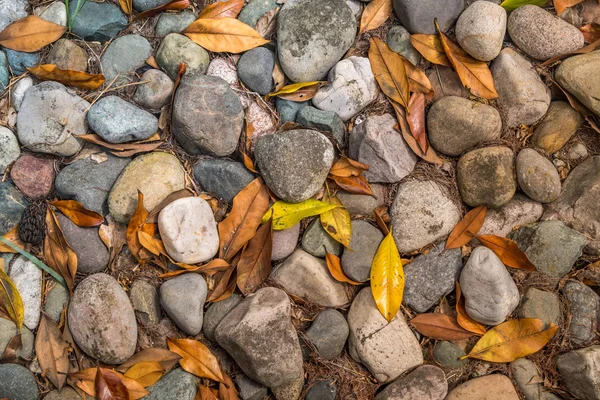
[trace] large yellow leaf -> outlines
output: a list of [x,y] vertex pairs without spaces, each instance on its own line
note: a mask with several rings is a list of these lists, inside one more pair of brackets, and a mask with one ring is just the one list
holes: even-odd
[[198,19],[185,29],[182,33],[207,50],[215,52],[220,52],[241,53],[269,42],[251,27],[236,19],[227,17],[228,18],[210,19]]
[[370,275],[371,283],[371,287],[374,299],[379,310],[390,323],[398,311],[402,301],[405,281],[401,257],[395,243],[391,229],[390,232],[382,241],[373,260]]
[[26,69],[40,80],[50,80],[59,82],[69,86],[71,86],[83,89],[96,90],[105,82],[105,77],[101,74],[89,74],[85,72],[73,70],[66,70],[58,68],[55,64],[45,64]]
[[338,207],[320,214],[320,222],[324,230],[334,239],[348,248],[350,247],[350,241],[352,234],[351,216],[348,210],[344,206],[337,196],[330,197],[327,192],[324,197],[324,201],[331,204],[338,205]]
[[369,51],[368,55],[374,75],[380,87],[386,96],[398,103],[407,108],[410,94],[408,77],[406,71],[404,63],[401,56],[390,49],[385,42],[377,38],[371,38]]
[[167,339],[168,346],[171,351],[178,354],[182,357],[178,362],[184,370],[201,378],[208,378],[220,382],[224,382],[224,378],[218,362],[216,358],[204,344],[196,340],[190,339]]
[[411,36],[410,41],[414,48],[426,59],[432,63],[449,67],[453,67],[452,66],[446,55],[440,39],[438,35],[416,34]]
[[280,200],[274,203],[272,207],[264,214],[262,221],[264,223],[270,218],[272,213],[273,221],[273,230],[282,230],[290,228],[305,218],[312,216],[318,215],[331,210],[340,206],[336,204],[332,204],[313,199],[309,199],[299,203],[289,203]]
[[215,19],[228,17],[235,18],[237,17],[244,5],[244,0],[230,0],[228,1],[216,2],[205,7],[202,11],[198,17],[198,19]]
[[[0,302],[10,318],[20,330],[24,320],[24,308],[21,296],[13,282],[7,274],[5,273],[3,268],[0,268]],[[0,259],[3,267],[4,260]]]
[[37,16],[31,15],[16,21],[7,26],[0,34],[0,45],[13,50],[27,52],[35,52],[59,39],[65,32],[67,28],[45,20]]
[[367,31],[375,29],[382,25],[390,16],[392,13],[392,0],[373,0],[368,3],[362,14],[359,33],[361,34]]
[[448,249],[452,249],[461,247],[469,242],[477,233],[483,224],[486,215],[487,209],[485,205],[481,205],[469,211],[458,224],[454,227],[447,240],[445,248]]
[[496,362],[510,362],[534,353],[538,351],[547,344],[559,327],[551,323],[547,330],[543,330],[543,323],[541,320],[532,318],[522,318],[507,321],[491,329],[478,341],[469,354],[461,358],[475,358],[487,361]]

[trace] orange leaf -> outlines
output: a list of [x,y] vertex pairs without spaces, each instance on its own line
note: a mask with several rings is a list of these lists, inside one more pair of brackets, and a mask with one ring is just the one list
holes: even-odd
[[133,22],[146,18],[148,18],[158,14],[164,11],[171,10],[182,10],[188,7],[190,4],[189,0],[172,0],[167,3],[153,9],[148,10],[141,13],[136,16],[132,21]]
[[493,235],[477,235],[476,238],[485,246],[494,252],[505,265],[514,268],[535,271],[536,267],[532,264],[525,253],[519,248],[515,242],[509,239]]
[[244,0],[231,0],[227,1],[221,2],[216,2],[207,6],[200,14],[197,19],[215,19],[227,17],[233,18],[237,18],[237,17],[244,5]]
[[13,50],[27,52],[35,52],[52,43],[57,40],[66,32],[67,28],[45,20],[37,16],[30,15],[26,17],[13,22],[0,32],[0,45]]
[[36,354],[41,370],[50,381],[60,390],[64,385],[69,369],[69,345],[63,338],[62,334],[54,321],[50,320],[43,312],[37,332],[35,344]]
[[126,232],[126,239],[128,247],[132,255],[137,259],[140,264],[144,265],[147,260],[140,258],[140,252],[144,246],[141,244],[138,232],[143,231],[151,237],[156,233],[156,224],[146,224],[145,221],[148,215],[148,212],[145,208],[143,202],[144,195],[138,189],[138,202],[135,211],[128,224]]
[[254,173],[257,173],[258,171],[256,169],[252,160],[245,152],[240,152],[242,153],[244,166],[249,170]]
[[[221,259],[212,259],[209,263],[202,265],[175,271],[171,271],[164,274],[160,275],[160,278],[164,278],[171,277],[187,273],[194,272],[198,272],[207,276],[211,276],[217,274],[215,273],[226,271],[230,269],[231,265],[225,261]],[[179,266],[184,266],[180,262],[175,264]]]
[[407,121],[409,125],[411,133],[419,145],[423,153],[426,154],[428,150],[428,143],[425,122],[425,96],[421,93],[413,93],[410,99],[408,107],[410,111],[407,115]]
[[237,266],[237,286],[244,295],[250,294],[267,279],[271,271],[271,259],[273,240],[272,218],[258,229],[254,237],[252,237],[241,253],[241,257]]
[[370,185],[366,179],[362,176],[358,176],[344,177],[334,176],[330,175],[329,178],[335,182],[338,186],[349,193],[369,195],[374,196],[374,194]]
[[386,96],[407,108],[410,96],[408,79],[404,63],[401,56],[390,49],[385,42],[377,38],[371,38],[368,56],[373,70],[373,73],[380,87]]
[[288,93],[277,94],[277,98],[278,97],[284,100],[296,102],[302,102],[310,100],[314,97],[321,87],[322,87],[328,82],[320,82],[313,85],[302,87],[292,92]]
[[118,371],[125,372],[133,366],[142,362],[159,362],[166,372],[170,371],[178,362],[181,356],[169,350],[158,348],[148,348],[137,353],[128,360],[115,369]]
[[[77,387],[94,398],[96,394],[95,382],[97,373],[97,367],[82,370],[68,375],[69,379],[75,383]],[[109,371],[119,377],[127,389],[131,400],[137,400],[149,394],[149,392],[145,389],[135,380],[124,376],[118,372],[114,371]]]
[[105,77],[101,74],[90,74],[81,71],[60,69],[55,64],[43,64],[31,68],[27,68],[27,70],[39,79],[43,81],[48,80],[56,81],[68,86],[72,86],[83,89],[96,90],[105,82]]
[[461,247],[469,242],[477,233],[483,224],[486,215],[487,209],[485,205],[481,205],[469,211],[459,223],[454,227],[447,240],[445,248],[448,249],[452,249]]
[[369,169],[369,166],[367,165],[351,159],[343,155],[340,159],[333,164],[328,174],[338,177],[343,177],[360,176],[361,174]]
[[410,321],[417,331],[426,336],[439,340],[449,340],[449,341],[466,339],[474,335],[473,333],[462,328],[458,323],[456,319],[446,314],[434,313],[427,313],[418,315]]
[[339,257],[333,254],[326,251],[326,260],[327,266],[333,278],[340,282],[348,283],[354,285],[362,285],[365,283],[352,280],[345,275],[341,266],[341,262]]
[[155,384],[165,373],[165,369],[159,362],[155,361],[143,361],[134,365],[129,369],[125,372],[125,376],[135,380],[144,387],[147,387]]
[[401,56],[405,67],[409,82],[409,87],[411,92],[417,92],[421,93],[428,94],[433,92],[433,87],[429,79],[424,71],[414,65],[408,60],[405,57]]
[[483,335],[486,333],[486,329],[484,325],[478,322],[473,320],[466,312],[465,305],[465,301],[461,291],[459,282],[457,280],[456,285],[456,303],[457,321],[460,326],[468,331],[472,332],[479,335]]
[[[237,269],[235,265],[234,265],[222,273],[215,275],[215,280],[217,283],[207,299],[208,302],[218,302],[226,299],[234,292],[237,285]],[[239,259],[239,255],[235,257]]]
[[228,18],[210,19],[198,19],[185,29],[182,33],[201,46],[206,49],[213,52],[220,52],[241,53],[269,42],[251,27],[236,19],[227,17]]
[[95,384],[96,400],[129,400],[130,397],[126,387],[118,375],[112,371],[102,368],[97,368]]
[[62,213],[77,225],[81,227],[92,227],[100,225],[104,222],[104,218],[99,214],[93,211],[87,210],[82,204],[75,200],[55,200],[50,202],[50,204],[57,208]]
[[44,256],[46,260],[46,264],[60,274],[65,281],[70,291],[72,291],[74,280],[78,266],[78,262],[76,253],[68,244],[60,227],[57,219],[52,209],[48,207],[46,214],[46,234],[44,240]]
[[[387,225],[386,220],[383,218],[387,217],[387,222],[389,222],[390,218],[387,212],[387,207],[384,205],[375,208],[374,212],[375,216],[375,220],[378,226],[382,233],[386,236],[389,234],[389,229]],[[404,265],[404,261],[403,259],[403,263]]]
[[566,8],[574,6],[584,1],[585,0],[554,0],[553,2],[557,15],[559,15],[563,13],[563,12]]
[[182,357],[178,362],[184,370],[201,378],[208,378],[220,382],[224,382],[224,378],[218,362],[216,358],[204,344],[196,340],[190,339],[167,339],[168,346],[171,351],[178,354]]
[[[25,245],[21,241],[18,234],[18,225],[15,225],[12,229],[3,236],[3,238],[8,240],[19,247],[24,249]],[[0,242],[0,253],[16,253],[17,251],[6,245]]]
[[119,4],[122,10],[126,15],[131,16],[132,14],[133,9],[132,6],[132,0],[119,0]]
[[371,0],[363,11],[361,19],[359,34],[361,34],[367,31],[375,29],[382,25],[392,14],[392,0]]
[[118,157],[129,157],[139,153],[153,151],[165,143],[161,140],[148,140],[136,142],[119,144],[114,144],[103,141],[97,134],[85,134],[83,135],[76,135],[76,137],[108,149],[110,153]]
[[229,376],[225,373],[223,373],[225,379],[225,383],[219,383],[219,400],[238,400],[240,399],[237,391],[235,385]]
[[434,64],[452,67],[450,61],[446,55],[441,41],[438,35],[414,34],[416,35],[411,35],[410,41],[414,48],[426,59]]

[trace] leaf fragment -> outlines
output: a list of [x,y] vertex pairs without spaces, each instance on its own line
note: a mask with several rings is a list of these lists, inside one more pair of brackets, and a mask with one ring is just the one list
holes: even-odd
[[385,42],[378,38],[370,38],[370,46],[368,56],[372,67],[373,73],[381,89],[387,97],[407,108],[409,101],[410,91],[408,78],[402,57],[390,49]]
[[258,229],[254,237],[252,237],[244,248],[237,266],[237,286],[245,296],[255,291],[268,277],[271,271],[271,263],[273,239],[272,219],[270,219]]
[[69,369],[69,344],[64,340],[63,336],[55,322],[51,320],[43,313],[37,331],[35,345],[36,354],[43,374],[60,390],[64,385]]
[[236,18],[242,9],[244,5],[244,0],[227,0],[229,1],[216,2],[205,7],[200,14],[197,19],[215,19],[228,17],[232,18]]
[[429,144],[427,138],[425,119],[425,97],[423,93],[418,93],[418,92],[411,95],[408,107],[410,111],[407,115],[407,121],[412,135],[419,145],[423,153],[426,154],[428,150]]
[[182,10],[188,7],[190,4],[189,0],[172,0],[162,5],[157,7],[143,12],[134,17],[132,21],[133,22],[137,21],[142,19],[149,18],[160,13],[164,11],[173,10]]
[[33,52],[37,51],[59,39],[66,31],[68,28],[45,20],[37,16],[30,15],[26,17],[13,22],[0,32],[0,45],[13,50],[25,52]]
[[391,15],[393,10],[391,0],[374,0],[369,2],[363,11],[360,24],[359,34],[375,29],[382,25]]
[[[22,243],[19,237],[18,232],[18,225],[15,225],[12,229],[3,236],[3,239],[10,242],[21,249],[25,247],[24,243]],[[0,253],[17,253],[18,251],[11,247],[7,245],[0,242]]]
[[402,60],[404,64],[409,82],[409,88],[411,92],[415,92],[426,94],[430,94],[434,92],[433,87],[429,79],[423,70],[412,64],[409,60],[402,56]]
[[417,331],[426,336],[439,340],[446,340],[450,341],[466,339],[474,335],[474,333],[466,330],[459,325],[456,318],[446,314],[436,313],[425,313],[417,316],[410,321]]
[[367,165],[351,159],[345,156],[343,156],[333,164],[329,172],[329,176],[343,177],[360,176],[361,174],[369,169],[369,166]]
[[352,280],[345,275],[341,266],[341,261],[339,257],[334,254],[330,253],[325,250],[326,256],[326,261],[329,271],[333,278],[340,282],[347,283],[357,286],[361,285],[364,283]]
[[263,222],[267,221],[272,215],[273,221],[273,230],[282,230],[287,229],[295,225],[303,219],[312,216],[318,215],[331,210],[340,206],[336,204],[332,204],[313,199],[309,199],[299,203],[290,203],[279,200],[275,202],[271,208],[263,215]]
[[[561,13],[562,14],[565,9],[576,5],[584,1],[585,0],[553,0],[553,4],[555,8],[556,13],[559,17]],[[537,1],[541,2],[543,0],[531,0],[533,1]],[[546,2],[545,0],[544,3]]]
[[206,49],[213,52],[220,52],[241,53],[270,42],[257,33],[254,29],[235,18],[226,17],[217,19],[198,19],[185,29],[182,33],[201,46]]
[[124,375],[129,378],[136,380],[141,386],[146,387],[153,385],[165,374],[165,368],[159,362],[155,361],[143,361],[134,365],[126,371]]
[[101,74],[89,74],[85,72],[75,70],[61,69],[54,64],[43,64],[26,69],[39,79],[43,81],[48,80],[56,81],[65,85],[76,87],[82,89],[97,90],[105,81],[105,77]]
[[465,245],[473,239],[482,226],[484,222],[487,210],[486,205],[481,205],[471,210],[464,216],[462,220],[458,222],[451,232],[446,243],[445,249],[452,249],[461,247]]
[[178,354],[182,357],[178,362],[184,370],[201,378],[206,378],[220,382],[224,382],[223,374],[216,358],[204,344],[196,340],[190,339],[167,339],[168,346],[171,351]]
[[170,371],[178,362],[181,357],[180,355],[169,350],[158,348],[148,348],[137,353],[118,367],[115,370],[125,373],[129,369],[135,365],[142,362],[157,362],[165,369],[165,373]]
[[133,11],[132,0],[119,0],[119,4],[123,12],[130,17],[131,17]]
[[381,242],[373,260],[370,274],[372,294],[378,309],[388,322],[392,321],[399,309],[402,301],[405,281],[401,257],[397,248],[393,236],[391,229],[390,232]]
[[140,255],[140,251],[144,248],[140,241],[140,236],[138,232],[142,231],[152,237],[156,232],[156,224],[149,224],[145,223],[149,212],[145,209],[143,201],[144,197],[143,193],[138,190],[138,202],[135,211],[128,224],[126,232],[126,242],[131,253],[138,261],[140,264],[144,265],[147,260]]
[[452,67],[452,65],[447,57],[440,39],[439,35],[415,34],[410,37],[411,45],[427,60],[434,64]]
[[507,12],[513,11],[518,8],[524,5],[529,5],[529,4],[533,5],[542,6],[547,3],[547,0],[505,0],[499,5],[502,6]]
[[476,238],[485,246],[492,250],[505,265],[513,268],[531,271],[535,271],[536,269],[535,265],[530,261],[525,253],[519,248],[515,242],[507,238],[491,235],[477,235]]
[[148,140],[136,142],[118,144],[114,144],[103,141],[97,134],[85,134],[83,135],[76,135],[76,137],[108,149],[110,153],[118,157],[129,157],[140,153],[153,151],[165,143],[161,140]]
[[[13,281],[10,278],[5,272],[4,269],[0,269],[0,304],[17,327],[19,329],[22,327],[24,319],[24,306],[19,292]],[[2,258],[2,266],[4,265],[4,261]]]
[[350,247],[350,241],[352,234],[352,230],[351,217],[349,211],[344,206],[337,196],[330,196],[327,191],[323,199],[327,203],[328,203],[340,206],[320,214],[320,223],[324,230],[335,240],[348,248]]
[[95,383],[95,396],[97,400],[129,400],[130,397],[127,389],[118,375],[110,370],[102,368],[97,368]]
[[592,43],[598,41],[600,42],[600,24],[598,23],[590,23],[581,27],[580,30],[582,33],[584,37],[585,42],[588,43]]
[[74,281],[78,266],[78,262],[76,253],[70,246],[66,240],[53,210],[48,206],[46,214],[46,234],[44,240],[44,255],[46,262],[50,267],[61,275],[70,291],[72,292]]
[[55,207],[73,222],[80,227],[93,227],[101,225],[104,221],[104,218],[99,214],[93,211],[88,210],[79,202],[75,200],[54,200],[48,203]]

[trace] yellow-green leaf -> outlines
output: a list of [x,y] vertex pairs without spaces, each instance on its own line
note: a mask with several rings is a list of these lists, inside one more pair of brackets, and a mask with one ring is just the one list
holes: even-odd
[[290,228],[305,218],[312,216],[318,215],[331,210],[340,206],[336,204],[332,204],[313,199],[309,199],[299,203],[289,203],[280,200],[274,203],[272,207],[263,215],[262,223],[264,223],[273,215],[273,230],[282,230]]
[[507,11],[512,11],[524,5],[533,5],[542,6],[547,3],[547,0],[504,0],[500,5]]
[[352,233],[351,217],[349,211],[344,207],[342,202],[336,196],[330,197],[326,194],[324,198],[324,201],[331,204],[340,205],[338,207],[320,214],[320,221],[323,228],[331,237],[348,248],[350,247],[350,240]]
[[0,268],[0,301],[4,307],[8,314],[8,315],[18,328],[20,329],[24,320],[24,308],[22,300],[17,288],[9,276],[5,273],[3,268]]
[[266,95],[267,98],[281,95],[286,94],[290,94],[295,92],[303,88],[320,84],[325,83],[324,81],[314,81],[310,82],[304,82],[296,83],[284,86],[279,90],[275,92]]
[[402,301],[405,281],[401,257],[397,248],[392,233],[391,228],[389,233],[380,244],[376,254],[373,260],[370,276],[372,293],[376,304],[379,310],[386,319],[390,322],[399,310]]

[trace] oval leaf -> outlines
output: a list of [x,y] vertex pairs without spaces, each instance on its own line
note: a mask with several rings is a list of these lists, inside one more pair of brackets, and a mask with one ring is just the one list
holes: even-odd
[[55,322],[51,320],[43,313],[41,319],[37,332],[35,346],[36,353],[42,372],[59,390],[63,387],[69,370],[69,359],[68,357],[70,345],[64,340],[62,335]]
[[367,31],[375,29],[382,25],[392,14],[392,0],[374,0],[369,2],[362,14],[359,33],[361,34]]
[[531,271],[535,271],[536,267],[531,262],[523,251],[519,248],[515,242],[507,238],[491,235],[477,235],[476,238],[485,246],[492,250],[504,264],[510,267],[518,269],[522,269]]
[[37,16],[31,15],[16,21],[7,26],[0,34],[0,45],[13,50],[27,52],[35,52],[52,43],[57,40],[66,32],[67,28],[45,20]]
[[62,213],[77,225],[81,227],[92,227],[100,225],[104,222],[104,218],[99,214],[93,211],[87,210],[80,202],[73,200],[55,200],[50,202],[50,204],[57,208]]
[[361,174],[369,169],[369,166],[367,165],[351,159],[343,155],[339,160],[334,163],[329,172],[329,175],[333,176],[342,177],[360,176]]
[[237,266],[237,286],[244,295],[251,293],[267,279],[271,271],[271,262],[273,239],[272,219],[270,219],[258,229],[254,237],[249,242],[242,252],[241,257]]
[[435,64],[452,67],[452,65],[446,55],[441,41],[438,35],[416,34],[411,36],[410,41],[414,48],[427,60]]
[[381,89],[387,97],[407,108],[410,96],[408,79],[402,58],[401,56],[390,49],[385,42],[377,38],[371,38],[368,56],[372,67],[373,73]]
[[407,114],[407,121],[412,135],[419,145],[423,153],[427,153],[429,145],[427,138],[425,119],[425,97],[423,93],[418,93],[418,92],[411,95],[409,103],[409,107],[410,113]]
[[190,4],[189,0],[172,0],[160,6],[143,12],[137,15],[132,21],[133,22],[143,19],[151,17],[160,13],[164,11],[171,10],[182,10],[188,7]]
[[382,315],[383,315],[390,323],[399,309],[402,301],[405,281],[401,258],[395,243],[391,229],[390,232],[381,242],[373,260],[370,275],[372,293],[377,306]]
[[341,266],[341,262],[339,257],[329,252],[325,251],[326,255],[326,261],[329,271],[333,278],[340,282],[347,283],[354,285],[361,285],[364,283],[360,282],[354,281],[347,277],[343,271]]
[[265,44],[270,43],[251,27],[234,18],[221,18],[217,19],[198,19],[185,29],[182,33],[207,50],[215,52],[221,52],[240,53]]
[[0,269],[0,302],[3,306],[11,320],[14,322],[19,330],[23,324],[24,318],[24,306],[19,292],[13,281],[10,278],[4,271],[3,269]]
[[70,291],[72,290],[78,266],[78,262],[76,253],[70,246],[66,240],[53,210],[48,206],[46,214],[46,234],[44,240],[44,255],[47,265],[57,272],[61,275]]
[[81,71],[60,69],[55,64],[45,64],[26,69],[40,80],[49,80],[56,81],[68,86],[71,86],[83,89],[96,90],[105,82],[105,77],[101,74],[90,74]]
[[314,81],[310,82],[304,82],[296,83],[284,86],[279,90],[275,92],[266,95],[267,98],[289,94],[294,93],[304,88],[308,88],[316,86],[320,87],[326,83],[325,81]]
[[116,369],[121,372],[125,372],[130,368],[135,365],[142,362],[159,362],[166,372],[170,371],[178,362],[181,356],[169,350],[158,348],[151,348],[140,351]]
[[169,348],[172,352],[176,353],[182,357],[178,362],[184,370],[201,378],[208,378],[220,382],[224,382],[223,375],[218,362],[216,358],[204,344],[196,340],[188,339],[167,339],[167,343]]
[[129,378],[136,380],[138,383],[144,387],[147,387],[155,384],[165,373],[165,369],[159,362],[155,361],[142,361],[132,366],[124,375]]
[[329,197],[327,193],[324,198],[325,202],[340,206],[338,207],[320,214],[320,223],[324,230],[334,239],[348,248],[350,247],[350,241],[352,234],[352,230],[351,217],[349,211],[345,208],[337,196]]
[[244,0],[228,0],[230,1],[216,2],[207,6],[200,14],[197,19],[215,19],[228,17],[233,18],[237,18],[237,17],[244,5]]
[[447,314],[435,313],[427,313],[418,315],[410,321],[417,331],[426,336],[439,340],[449,340],[449,341],[466,339],[474,335],[474,333],[468,331],[461,327],[455,318]]
[[447,240],[445,248],[448,249],[452,249],[461,247],[469,242],[477,234],[484,222],[487,210],[486,205],[481,205],[469,211],[459,223],[454,227]]
[[263,215],[263,222],[266,222],[272,215],[273,221],[273,230],[282,230],[287,229],[295,225],[303,219],[312,216],[319,215],[338,207],[339,205],[327,203],[325,202],[313,199],[309,199],[299,203],[288,203],[280,200],[274,203],[272,207]]

